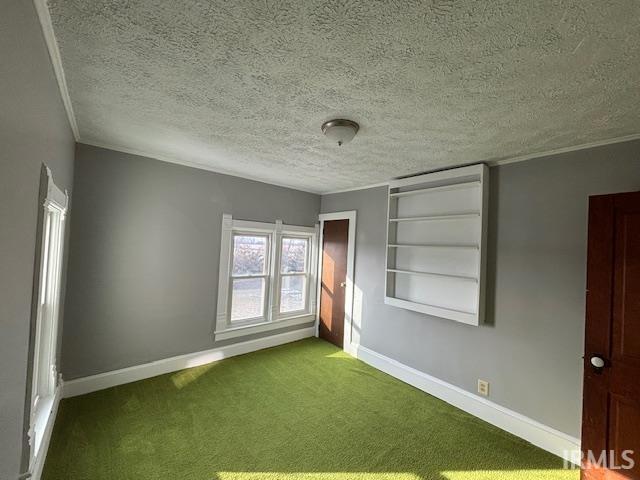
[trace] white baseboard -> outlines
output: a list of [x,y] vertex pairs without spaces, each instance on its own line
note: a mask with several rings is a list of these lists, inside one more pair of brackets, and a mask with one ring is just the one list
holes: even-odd
[[355,351],[356,357],[369,365],[409,384],[499,428],[515,435],[527,441],[568,461],[573,462],[580,458],[580,440],[536,421],[532,419],[462,389],[362,346],[355,346],[350,349],[351,353]]
[[58,410],[60,399],[62,398],[64,389],[64,382],[60,380],[55,392],[51,408],[51,412],[47,420],[40,446],[31,466],[29,470],[30,475],[28,478],[31,480],[40,480],[43,471],[54,426]]
[[72,397],[172,372],[202,365],[243,354],[292,342],[314,336],[315,332],[315,326],[233,344],[212,349],[169,358],[122,369],[67,381],[64,386],[64,398]]
[[[580,440],[573,437],[439,379],[362,346],[351,346],[346,351],[371,366],[405,382],[452,405],[558,456],[570,461],[580,458]],[[63,397],[68,398],[192,367],[198,366],[231,357],[315,336],[315,326],[280,334],[170,358],[65,382]],[[38,479],[43,466],[60,395],[58,392],[53,409],[52,419],[47,429],[41,450],[43,455],[38,476],[35,475],[38,460],[34,466],[34,479]]]

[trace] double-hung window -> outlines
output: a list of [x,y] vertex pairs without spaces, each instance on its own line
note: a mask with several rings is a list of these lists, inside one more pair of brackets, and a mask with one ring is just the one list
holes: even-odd
[[217,313],[215,325],[215,336],[217,340],[236,337],[314,321],[316,305],[315,299],[316,265],[315,257],[317,236],[317,227],[288,226],[279,221],[268,223],[235,220],[229,215],[223,215]]
[[309,283],[309,268],[310,260],[309,256],[310,248],[310,237],[288,236],[282,235],[281,240],[280,263],[280,284],[279,313],[283,315],[292,315],[297,313],[306,311],[308,307],[309,293],[308,289]]
[[50,169],[46,168],[47,193],[43,204],[37,291],[37,301],[35,315],[35,332],[33,350],[33,364],[29,437],[30,449],[30,472],[36,467],[36,462],[42,462],[44,457],[40,451],[47,428],[51,421],[51,414],[54,404],[60,393],[56,361],[57,355],[58,326],[61,290],[61,275],[64,256],[65,221],[69,199],[67,194],[54,185]]
[[271,238],[269,234],[233,232],[232,267],[230,279],[231,306],[230,313],[230,323],[237,325],[262,321],[266,318],[269,278],[270,248]]

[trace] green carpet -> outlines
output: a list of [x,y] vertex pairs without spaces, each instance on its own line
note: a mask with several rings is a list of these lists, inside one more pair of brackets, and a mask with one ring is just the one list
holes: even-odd
[[116,480],[133,479],[266,480],[281,479],[327,480],[518,479],[578,479],[578,472],[562,469],[562,460],[360,362],[322,340],[310,339],[69,399],[61,404],[43,476],[45,480]]

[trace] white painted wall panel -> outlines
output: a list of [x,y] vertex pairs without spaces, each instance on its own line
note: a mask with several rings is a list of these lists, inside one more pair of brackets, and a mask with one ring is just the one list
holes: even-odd
[[479,250],[473,249],[441,248],[430,248],[426,252],[424,248],[397,248],[395,264],[396,269],[426,271],[440,273],[450,273],[456,275],[470,276],[478,278],[479,270],[478,260]]
[[475,282],[458,278],[435,277],[401,274],[396,274],[396,298],[431,306],[472,313],[477,313],[477,286]]

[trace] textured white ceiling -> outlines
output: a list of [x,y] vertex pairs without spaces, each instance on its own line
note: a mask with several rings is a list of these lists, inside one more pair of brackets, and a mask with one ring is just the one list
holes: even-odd
[[[82,141],[145,153],[150,156],[203,164],[209,168],[319,192],[368,184],[446,166],[521,155],[640,133],[640,3],[636,0],[475,1],[417,0],[412,1],[142,0],[50,0],[49,6]],[[362,129],[351,144],[338,148],[321,135],[320,124],[337,116],[359,121]]]

